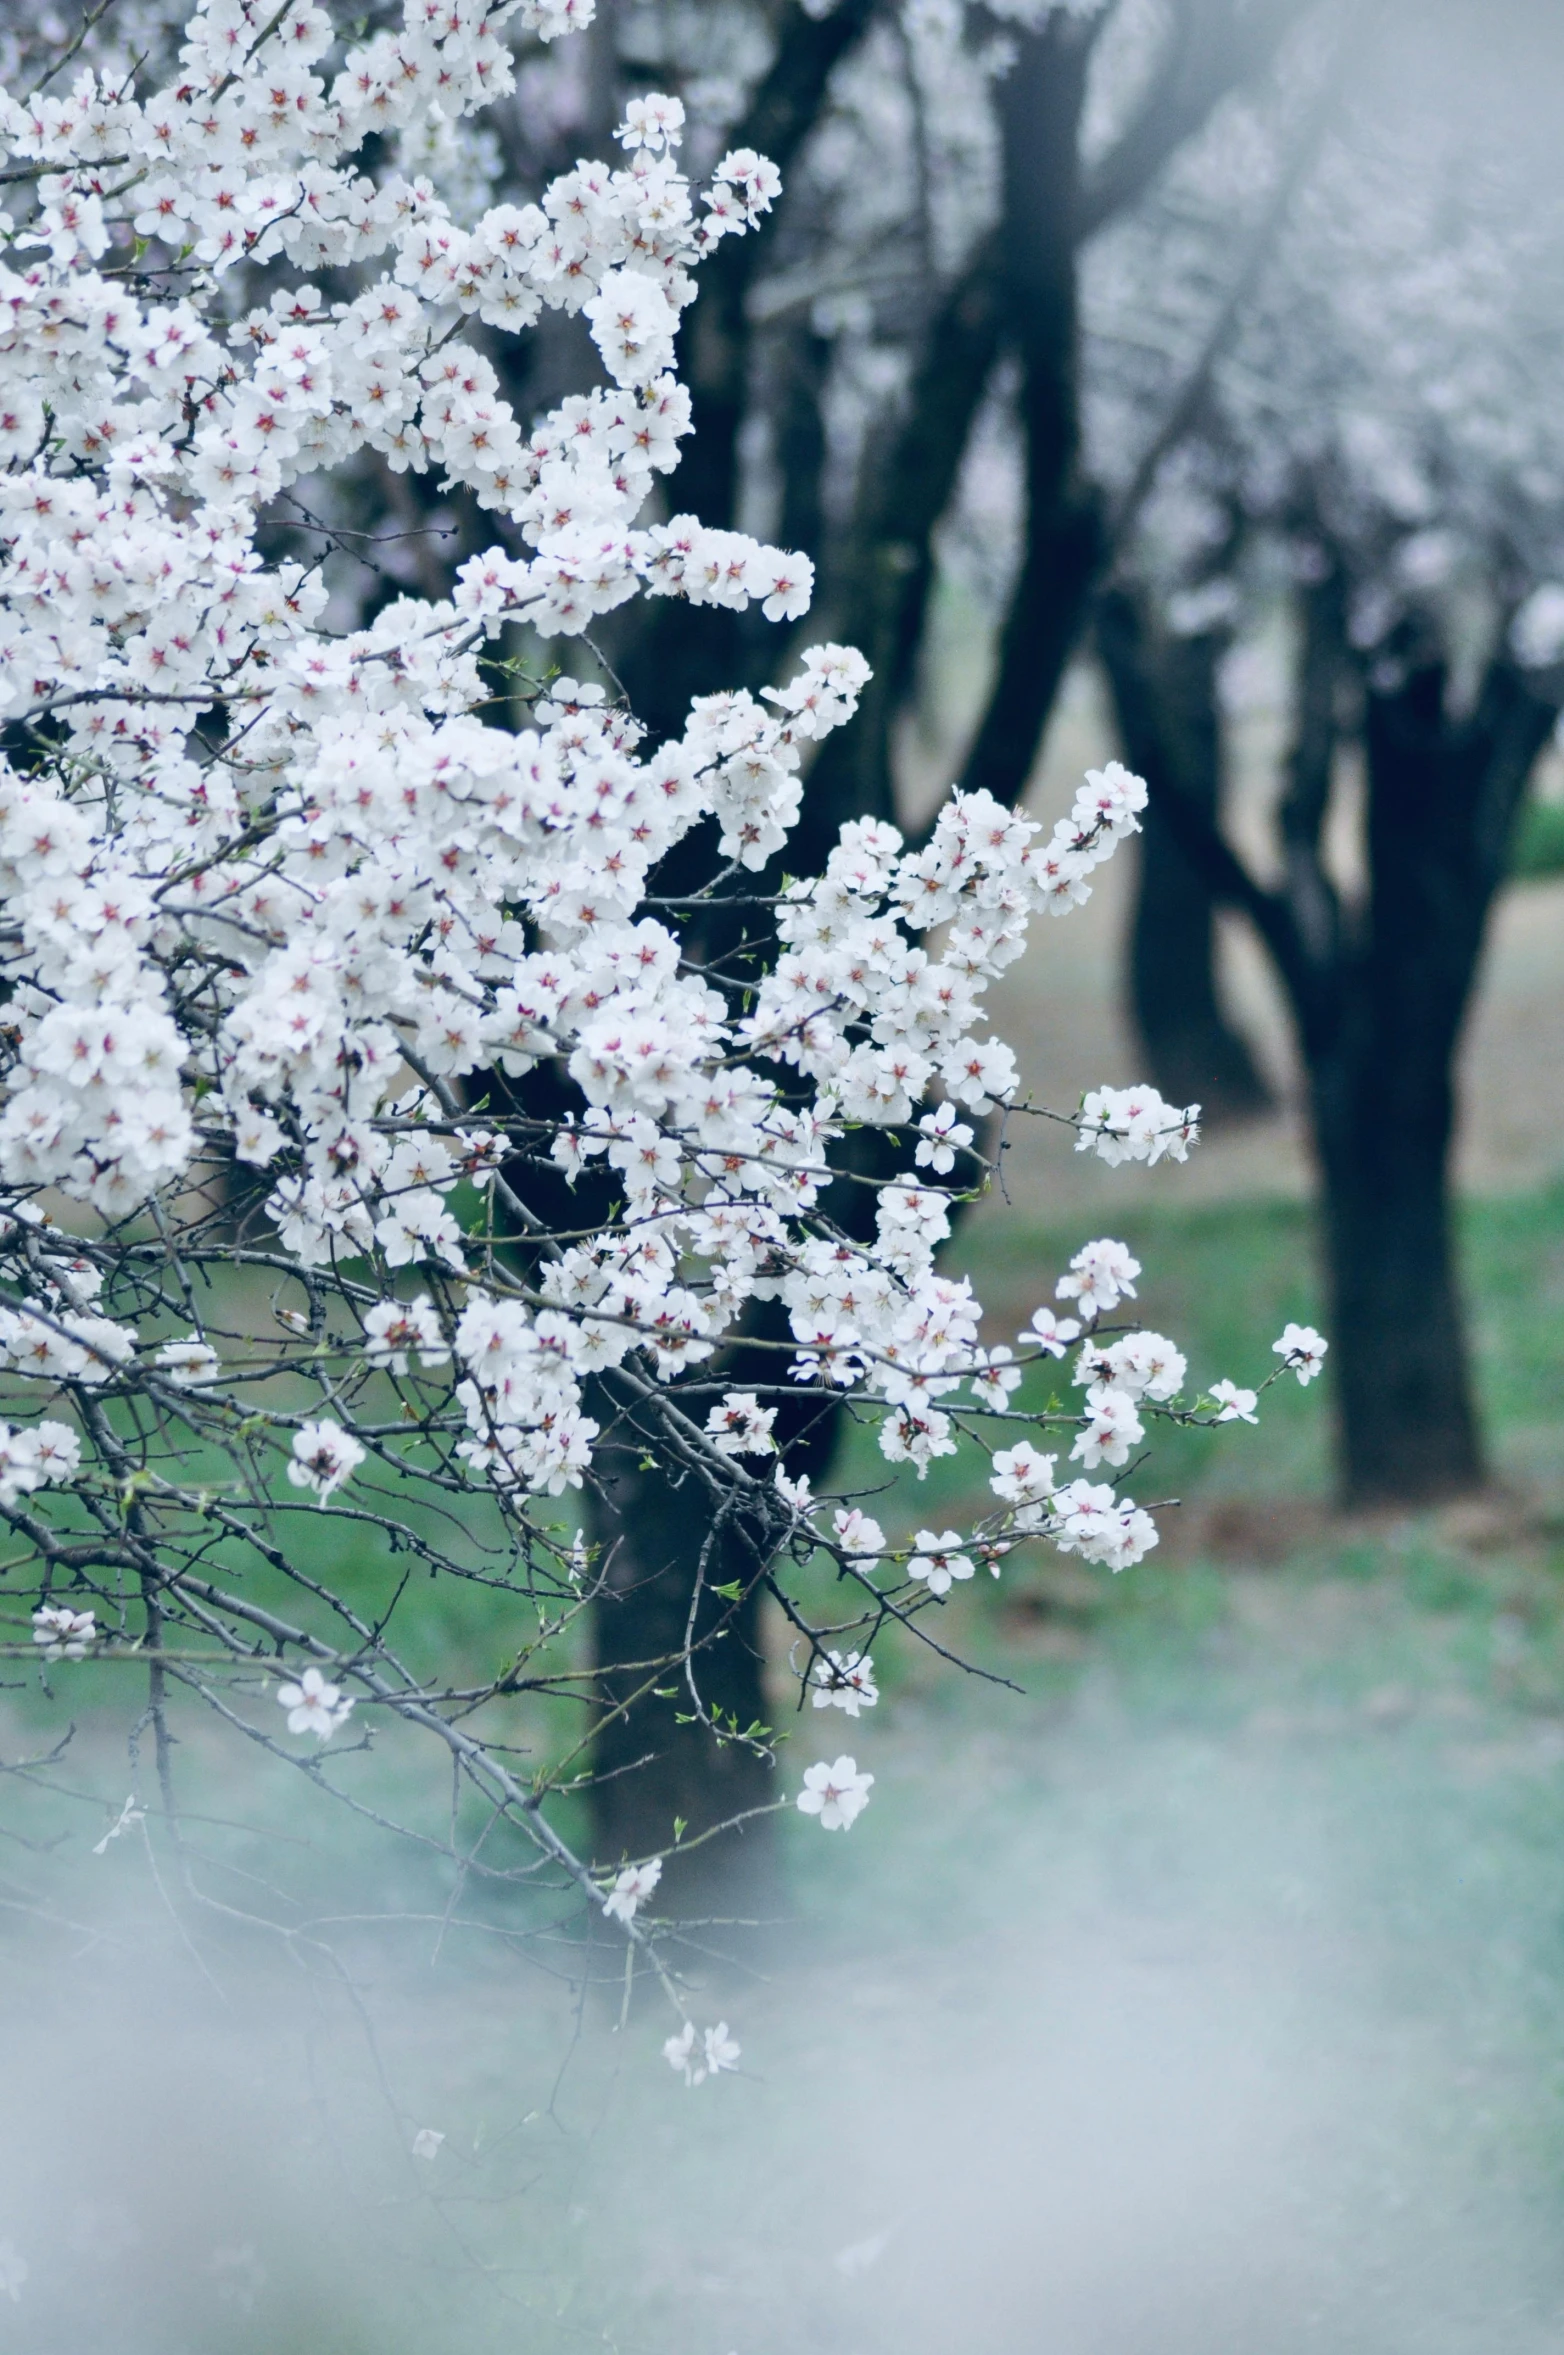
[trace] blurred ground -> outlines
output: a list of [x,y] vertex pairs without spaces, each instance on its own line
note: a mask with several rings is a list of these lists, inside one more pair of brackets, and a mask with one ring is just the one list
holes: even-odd
[[[642,1992],[621,2027],[617,1946],[598,1994],[581,2000],[575,1918],[517,1945],[460,1930],[458,1901],[409,1861],[368,1886],[355,1827],[281,1785],[208,1786],[211,1812],[268,1820],[316,1912],[270,1951],[237,1927],[276,1855],[258,1840],[205,1882],[234,1912],[177,1927],[172,1893],[133,1835],[92,1857],[80,1810],[0,1851],[7,1966],[0,2006],[0,2319],[17,2355],[444,2355],[577,2355],[1484,2355],[1558,2355],[1564,2335],[1564,1337],[1564,883],[1507,895],[1464,1060],[1463,1244],[1497,1484],[1487,1503],[1438,1516],[1345,1524],[1330,1513],[1327,1400],[1290,1383],[1267,1397],[1261,1430],[1171,1435],[1135,1492],[1180,1497],[1155,1556],[1119,1581],[1052,1559],[958,1591],[936,1632],[1013,1692],[905,1644],[876,1646],[884,1700],[871,1718],[787,1717],[781,1779],[847,1747],[877,1776],[869,1812],[843,1836],[790,1816],[783,1916],[740,1966],[721,1927],[687,1947],[695,2019],[728,2019],[744,2047],[742,2074],[686,2091],[659,2055],[670,2017]],[[1142,1314],[1189,1347],[1194,1378],[1254,1380],[1283,1321],[1318,1314],[1301,1145],[1287,1115],[1202,1145],[1188,1168],[1110,1171],[1038,1128],[957,1244],[1000,1339],[1010,1337],[1086,1232],[1120,1232],[1143,1261]],[[1038,931],[995,1006],[1040,1098],[1068,1108],[1084,1083],[1137,1076],[1114,1009],[1129,860],[1118,860],[1087,909]],[[1071,683],[1033,802],[1050,819],[1112,742],[1084,675]],[[1232,999],[1286,1085],[1285,1027],[1256,954],[1236,935],[1226,945]],[[970,1472],[945,1466],[876,1506],[890,1525],[946,1524],[974,1502]],[[481,1663],[502,1640],[482,1604],[431,1601],[427,1634]],[[1261,683],[1248,712],[1243,821],[1253,836],[1273,712]],[[9,1700],[0,1763],[35,1741]],[[419,2126],[443,2136],[432,2160],[410,2155]],[[327,1945],[358,1968],[350,1994]]]
[[[0,1859],[0,1915],[12,1924],[0,2017],[0,2292],[10,2247],[29,2269],[0,2313],[18,2354],[321,2355],[575,2355],[1248,2355],[1555,2355],[1564,2338],[1564,1610],[1564,1188],[1475,1203],[1465,1216],[1484,1393],[1506,1487],[1480,1509],[1345,1525],[1328,1513],[1323,1401],[1291,1384],[1271,1394],[1261,1430],[1177,1435],[1157,1452],[1158,1491],[1186,1497],[1149,1562],[1117,1580],[1051,1558],[958,1591],[935,1633],[1018,1691],[962,1673],[907,1642],[876,1647],[884,1701],[870,1718],[783,1717],[782,1783],[846,1747],[878,1778],[868,1813],[845,1835],[790,1817],[780,1920],[739,1962],[722,1926],[694,1933],[684,1953],[696,2021],[728,2020],[743,2047],[742,2073],[687,2091],[660,2058],[669,2014],[644,1988],[621,2028],[618,1948],[583,2003],[576,1918],[517,1945],[460,1929],[461,1907],[405,1858],[391,1880],[340,1815],[293,1796],[278,1824],[318,1911],[273,1951],[204,1914],[187,1937],[134,1837],[94,1859],[68,1816],[61,1851]],[[1130,1203],[1120,1225],[1145,1266],[1146,1313],[1187,1340],[1198,1376],[1253,1366],[1282,1315],[1311,1306],[1304,1208],[1276,1200],[1218,1209]],[[998,1320],[1020,1318],[1077,1230],[1012,1216],[973,1231],[969,1256]],[[957,1516],[965,1474],[946,1467],[880,1506],[897,1526]],[[202,1883],[242,1911],[276,1866],[260,1842]],[[241,1785],[204,1780],[212,1815],[264,1813],[257,1765]],[[409,2155],[418,2127],[445,2137],[431,2161]]]

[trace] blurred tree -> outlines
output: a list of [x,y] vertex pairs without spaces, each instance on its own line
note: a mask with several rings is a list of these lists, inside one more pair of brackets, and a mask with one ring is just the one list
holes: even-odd
[[[815,557],[821,580],[810,624],[864,646],[877,675],[858,722],[816,760],[788,863],[806,867],[846,815],[897,815],[896,731],[926,676],[941,529],[951,522],[985,409],[1005,408],[1020,427],[1022,528],[1013,575],[1004,583],[996,672],[965,763],[964,781],[1019,799],[1108,550],[1103,498],[1083,458],[1079,277],[1087,246],[1142,203],[1170,161],[1239,86],[1264,74],[1316,0],[1172,0],[1150,11],[1123,0],[989,12],[951,0],[895,10],[884,0],[844,0],[828,13],[783,0],[709,12],[699,71],[671,18],[625,5],[604,12],[580,55],[529,58],[490,152],[448,141],[423,160],[441,187],[522,195],[604,131],[626,90],[647,84],[684,90],[693,168],[726,147],[754,145],[785,167],[785,193],[764,236],[723,246],[706,272],[683,363],[698,429],[670,499],[715,528],[760,527]],[[711,1821],[768,1795],[764,1769],[737,1747],[714,1773],[710,1733],[638,1682],[635,1663],[660,1655],[667,1624],[688,1608],[701,1538],[677,1495],[644,1470],[627,1421],[593,1519],[613,1568],[596,1638],[621,1702],[598,1747],[597,1842],[602,1853],[663,1843],[673,1816]],[[605,617],[591,648],[657,733],[681,726],[691,695],[767,678],[781,659],[776,635],[733,614],[653,603]],[[432,592],[451,564],[495,537],[495,520],[419,478],[368,467],[338,525],[361,530],[391,515],[406,537],[355,576],[338,560],[333,575],[343,606],[371,612],[410,578]],[[746,1600],[729,1621],[715,1697],[741,1726],[766,1717],[754,1546],[737,1525],[725,1538],[710,1583],[739,1582]],[[509,395],[525,413],[580,378],[580,323],[563,319],[530,340],[522,378],[510,339],[496,350]],[[791,1434],[798,1463],[825,1457],[830,1417]],[[694,949],[718,959],[736,946],[715,909]],[[849,1232],[865,1191],[848,1171],[835,1191]],[[496,673],[495,723],[515,724],[503,673]],[[675,896],[689,884],[681,855],[659,881]],[[759,1353],[772,1338],[757,1310],[750,1342]],[[655,1749],[656,1775],[627,1771]],[[755,1376],[740,1347],[732,1379]]]
[[[1534,149],[1474,102],[1471,49],[1451,39],[1443,53],[1445,112],[1410,116],[1388,104],[1396,44],[1371,59],[1325,165],[1304,192],[1239,335],[1207,368],[1199,448],[1184,448],[1106,614],[1109,645],[1165,646],[1179,597],[1211,577],[1214,507],[1246,518],[1229,585],[1251,603],[1281,577],[1293,616],[1292,742],[1277,813],[1278,872],[1265,880],[1241,859],[1205,792],[1174,762],[1147,771],[1168,832],[1214,893],[1248,913],[1283,982],[1307,1076],[1336,1354],[1342,1491],[1353,1502],[1422,1501],[1476,1486],[1485,1471],[1455,1259],[1450,1200],[1455,1055],[1524,790],[1561,703],[1564,459],[1555,392],[1563,351],[1558,188]],[[1136,225],[1114,294],[1121,313],[1140,287],[1168,285],[1169,244],[1151,220]],[[1221,241],[1228,216],[1220,176],[1192,170],[1167,203],[1209,243]],[[1357,754],[1364,796],[1360,872],[1330,854],[1330,825]]]
[[[798,160],[771,249],[762,240],[703,296],[715,321],[690,371],[698,436],[726,458],[676,488],[707,524],[734,525],[744,493],[742,406],[768,434],[784,530],[819,560],[829,625],[865,650],[876,674],[855,726],[818,756],[786,864],[807,864],[848,815],[898,816],[895,729],[917,686],[937,570],[936,533],[950,510],[978,415],[1002,362],[1011,357],[1024,456],[1025,516],[1021,557],[1001,628],[998,668],[961,780],[1012,804],[1024,790],[1066,663],[1085,625],[1106,547],[1100,495],[1082,474],[1077,276],[1084,243],[1139,199],[1227,93],[1270,63],[1305,0],[1177,0],[1158,39],[1134,28],[1106,70],[1122,87],[1103,98],[1095,156],[1084,138],[1093,60],[1122,10],[1045,6],[995,48],[952,42],[960,11],[924,50],[864,9],[848,19],[791,19],[745,121],[745,139]],[[599,1846],[607,1853],[664,1843],[674,1813],[711,1821],[766,1797],[765,1766],[735,1747],[714,1776],[708,1730],[692,1722],[670,1733],[671,1702],[631,1690],[636,1663],[663,1650],[668,1624],[688,1612],[703,1533],[628,1443],[593,1513],[614,1568],[598,1631],[604,1658],[624,1662],[625,1706],[599,1742]],[[676,720],[693,693],[734,677],[748,635],[759,681],[775,655],[736,617],[672,613],[616,659],[638,708]],[[861,407],[846,487],[831,480],[840,450],[830,411],[862,350],[833,350],[820,329],[824,286],[847,277],[870,297],[857,319],[896,352],[904,395]],[[735,1526],[711,1582],[737,1581],[748,1597],[719,1671],[724,1703],[741,1725],[767,1717],[755,1540]],[[957,259],[935,282],[905,283],[884,230],[887,176],[924,261],[939,242],[935,215],[956,211]],[[835,1442],[837,1417],[816,1410],[778,1425],[792,1469],[820,1470]],[[934,154],[922,95],[942,53],[958,70],[967,108]],[[986,141],[998,152],[991,214],[940,184]],[[739,1346],[728,1369],[735,1381],[762,1380],[781,1329],[763,1309],[751,1315],[753,1359]],[[882,74],[903,90],[900,161],[873,148],[885,125]],[[849,1233],[871,1196],[846,1172],[833,1207]],[[832,129],[854,156],[815,168],[805,134]],[[746,1879],[762,1872],[768,1824],[748,1835]],[[769,249],[784,297],[769,317],[763,273]],[[735,1865],[696,1852],[720,1895]],[[769,131],[778,83],[789,91],[784,132]],[[732,951],[718,919],[705,953]],[[863,1147],[878,1168],[886,1140]],[[655,1749],[655,1771],[630,1772]],[[855,63],[873,88],[852,88]]]

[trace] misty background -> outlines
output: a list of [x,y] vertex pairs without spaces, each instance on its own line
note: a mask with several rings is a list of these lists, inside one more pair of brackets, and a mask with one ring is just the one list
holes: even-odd
[[[1051,1560],[952,1599],[940,1638],[995,1680],[884,1646],[874,1716],[828,1732],[877,1776],[869,1812],[841,1838],[787,1814],[763,1883],[684,1933],[692,2012],[740,2037],[741,2072],[688,2090],[660,2056],[670,2020],[602,1926],[542,1890],[500,1914],[281,1772],[186,1731],[205,1909],[188,1909],[144,1824],[114,1827],[128,1782],[119,1714],[60,1669],[76,1739],[23,1681],[2,1693],[0,2336],[31,2355],[605,2347],[655,2355],[1186,2355],[1539,2355],[1564,2343],[1564,1612],[1564,771],[1552,735],[1564,694],[1564,26],[1545,4],[1160,0],[1025,11],[619,0],[573,57],[531,59],[492,148],[441,160],[486,203],[603,144],[625,90],[682,87],[699,149],[752,141],[783,163],[788,193],[767,235],[722,248],[681,346],[701,420],[677,499],[815,555],[821,590],[808,629],[866,645],[880,689],[811,780],[803,836],[870,809],[916,829],[957,777],[1053,820],[1087,764],[1160,762],[1147,838],[995,990],[995,1019],[1042,1103],[1143,1076],[1208,1103],[1211,1129],[1187,1167],[1110,1171],[1037,1123],[1007,1136],[1005,1179],[950,1246],[1006,1340],[1088,1234],[1121,1233],[1146,1265],[1140,1307],[1210,1377],[1257,1378],[1287,1317],[1330,1318],[1368,1212],[1431,1241],[1364,1318],[1359,1371],[1377,1438],[1315,1390],[1271,1393],[1258,1430],[1177,1435],[1149,1474],[1173,1498],[1151,1561],[1118,1581]],[[778,671],[776,637],[667,606],[605,644],[654,726],[695,692]],[[418,480],[368,472],[337,493],[350,522],[453,530],[392,556],[423,586],[492,527]],[[1342,1087],[1410,1137],[1453,1082],[1452,1117],[1416,1168],[1332,1159],[1330,1107]],[[1380,987],[1361,913],[1415,865],[1421,883],[1393,963],[1457,942],[1409,999]],[[822,1722],[793,1717],[783,1630],[758,1616],[749,1666],[793,1788]],[[974,1476],[946,1467],[874,1507],[894,1531],[958,1520]],[[1289,967],[1221,866],[1224,845],[1318,954]],[[580,367],[567,322],[508,390],[530,414]],[[428,1640],[481,1657],[492,1631],[430,1593]],[[405,1803],[413,1769],[389,1740],[357,1789]],[[333,583],[345,627],[382,595],[343,560]],[[1396,802],[1389,753],[1411,741],[1419,794]],[[1443,990],[1448,1037],[1419,1023]]]

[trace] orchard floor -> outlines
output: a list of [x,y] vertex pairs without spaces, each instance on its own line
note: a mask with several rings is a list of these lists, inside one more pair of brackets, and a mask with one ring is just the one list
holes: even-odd
[[[1180,1441],[1157,1478],[1186,1498],[1158,1555],[1117,1582],[1055,1562],[957,1595],[938,1632],[1020,1693],[888,1647],[874,1716],[796,1721],[781,1772],[849,1746],[877,1777],[872,1805],[847,1835],[787,1821],[785,1916],[743,1964],[690,1952],[696,2019],[727,2018],[745,2048],[741,2073],[686,2091],[659,2056],[668,2018],[641,1994],[621,2030],[617,1986],[578,2008],[564,1945],[523,1963],[432,1925],[365,1954],[363,2013],[304,1957],[267,1976],[238,1942],[187,1944],[162,1913],[134,1840],[94,1866],[127,1909],[122,1924],[64,1905],[14,1938],[1,2054],[10,2129],[0,2146],[0,2233],[28,2262],[6,2341],[29,2355],[297,2355],[490,2355],[612,2347],[631,2355],[1558,2355],[1564,2310],[1564,1190],[1474,1205],[1466,1236],[1498,1479],[1486,1505],[1408,1521],[1343,1525],[1325,1506],[1324,1402],[1291,1384],[1271,1394],[1262,1428]],[[1119,1224],[1145,1264],[1146,1318],[1188,1338],[1198,1378],[1254,1368],[1281,1319],[1313,1305],[1304,1212],[1284,1201],[1222,1211],[1132,1204]],[[1019,1311],[1047,1292],[1073,1233],[1015,1221],[976,1228],[969,1247],[983,1296]],[[909,1522],[957,1509],[960,1483],[935,1481],[886,1505]],[[419,2124],[446,2136],[431,2162],[403,2155]]]

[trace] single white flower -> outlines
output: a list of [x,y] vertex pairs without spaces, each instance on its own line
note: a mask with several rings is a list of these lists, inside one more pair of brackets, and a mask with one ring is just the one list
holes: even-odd
[[1322,1369],[1329,1344],[1315,1329],[1289,1322],[1279,1339],[1272,1345],[1273,1349],[1295,1373],[1301,1385],[1306,1386]]
[[322,1420],[303,1424],[293,1437],[292,1456],[287,1468],[290,1483],[313,1490],[322,1506],[363,1460],[366,1452],[360,1442],[333,1422]]
[[779,1464],[773,1474],[774,1487],[784,1503],[797,1515],[806,1515],[813,1509],[814,1501],[810,1479],[806,1473],[791,1478]]
[[414,2134],[411,2145],[412,2155],[422,2160],[431,2161],[435,2159],[446,2137],[444,2132],[428,2127],[422,2127]]
[[449,1355],[436,1310],[426,1294],[409,1304],[384,1300],[370,1309],[364,1320],[366,1362],[400,1376],[407,1374],[410,1353],[416,1352],[425,1369],[447,1363]]
[[1079,1336],[1080,1324],[1075,1318],[1060,1318],[1047,1306],[1036,1309],[1028,1327],[1017,1336],[1021,1345],[1038,1347],[1055,1358],[1062,1358],[1067,1345]]
[[769,1454],[775,1451],[771,1434],[776,1412],[774,1408],[762,1409],[754,1393],[731,1391],[709,1411],[705,1427],[719,1453],[735,1458],[747,1454]]
[[343,1698],[339,1687],[326,1681],[319,1669],[312,1666],[305,1669],[297,1683],[290,1682],[279,1687],[277,1697],[279,1704],[289,1712],[288,1726],[291,1733],[311,1732],[324,1742],[345,1724],[354,1706],[352,1697]]
[[941,1536],[925,1529],[917,1531],[915,1543],[918,1550],[908,1564],[909,1579],[926,1584],[931,1595],[942,1596],[949,1592],[953,1582],[968,1580],[974,1576],[974,1566],[970,1557],[959,1549],[962,1542],[957,1531],[947,1530]]
[[1094,1385],[1087,1393],[1087,1415],[1083,1429],[1071,1449],[1071,1460],[1081,1460],[1089,1470],[1104,1462],[1117,1467],[1127,1462],[1130,1449],[1144,1438],[1144,1429],[1132,1400],[1124,1393],[1106,1385]]
[[1224,1422],[1239,1418],[1254,1425],[1258,1419],[1256,1412],[1257,1394],[1254,1390],[1241,1388],[1229,1380],[1221,1380],[1211,1386],[1210,1396],[1220,1409],[1217,1421]]
[[606,1915],[628,1924],[632,1921],[638,1909],[655,1891],[662,1873],[662,1858],[656,1857],[643,1864],[627,1866],[621,1870],[603,1900],[603,1909]]
[[193,1388],[207,1385],[218,1379],[222,1371],[221,1361],[215,1349],[194,1334],[185,1338],[169,1341],[160,1348],[154,1361],[157,1368],[170,1383],[182,1388]]
[[1039,1452],[1031,1443],[1023,1440],[1011,1448],[995,1452],[990,1487],[1005,1502],[1021,1507],[1043,1503],[1053,1494],[1056,1457]]
[[78,1612],[64,1606],[42,1605],[33,1612],[33,1641],[43,1648],[43,1655],[47,1660],[82,1659],[98,1634],[92,1610]]
[[736,2070],[742,2050],[737,2041],[730,2036],[727,2023],[723,2021],[704,2031],[703,2041],[707,2072],[715,2078],[722,2070]]
[[833,1519],[833,1531],[836,1541],[846,1553],[856,1556],[865,1556],[882,1552],[886,1543],[879,1523],[856,1507],[835,1512]]
[[854,1758],[844,1754],[831,1763],[820,1761],[806,1770],[803,1789],[798,1795],[796,1804],[801,1812],[818,1817],[825,1831],[849,1827],[868,1803],[868,1793],[875,1779],[872,1774],[859,1772]]

